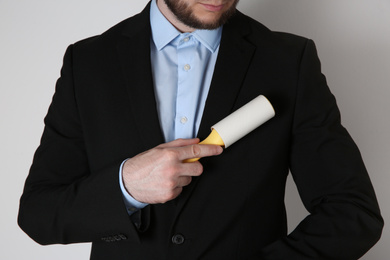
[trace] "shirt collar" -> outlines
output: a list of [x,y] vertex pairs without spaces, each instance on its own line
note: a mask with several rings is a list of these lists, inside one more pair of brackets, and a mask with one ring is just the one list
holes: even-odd
[[[152,38],[156,46],[159,51],[162,49],[179,35],[181,34],[164,16],[160,11],[156,3],[156,0],[152,0],[150,12],[150,19],[152,35]],[[222,32],[222,26],[214,30],[196,30],[189,35],[192,35],[208,49],[214,53],[217,49],[220,43]]]

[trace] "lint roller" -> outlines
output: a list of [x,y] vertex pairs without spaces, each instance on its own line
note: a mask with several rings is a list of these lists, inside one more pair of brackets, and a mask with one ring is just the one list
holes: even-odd
[[[208,137],[198,144],[206,144],[219,145],[225,148],[230,146],[237,141],[264,123],[276,115],[272,105],[265,96],[260,95],[211,127],[212,131]],[[184,161],[187,162],[193,162],[198,160],[201,158],[192,158]]]

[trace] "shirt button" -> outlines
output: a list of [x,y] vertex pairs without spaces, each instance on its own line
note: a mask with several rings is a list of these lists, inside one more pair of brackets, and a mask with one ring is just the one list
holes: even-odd
[[183,244],[185,240],[184,236],[180,234],[177,234],[173,236],[172,239],[172,243],[178,245],[179,245]]
[[188,64],[186,64],[185,66],[184,64],[184,69],[185,71],[189,71],[191,68],[192,67]]
[[182,117],[180,120],[180,121],[182,124],[186,124],[188,121],[189,120],[185,117]]
[[189,37],[185,37],[183,40],[184,42],[188,42],[189,41]]

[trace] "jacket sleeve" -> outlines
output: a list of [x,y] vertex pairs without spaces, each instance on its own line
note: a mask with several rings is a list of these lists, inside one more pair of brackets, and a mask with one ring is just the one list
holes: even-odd
[[76,97],[74,90],[72,56],[72,46],[70,46],[65,55],[61,76],[57,82],[54,96],[46,117],[44,131],[40,145],[36,151],[20,202],[18,223],[23,230],[38,243],[42,244],[88,242],[114,238],[123,239],[138,239],[137,234],[124,206],[119,186],[118,171],[122,160],[104,168],[91,171],[88,158],[82,124],[79,116]]
[[353,141],[341,124],[340,116],[335,99],[328,89],[325,78],[322,74],[314,43],[309,39],[301,58],[300,74],[296,97],[291,146],[290,165],[291,172],[304,205],[310,214],[299,224],[293,232],[286,237],[263,248],[260,259],[344,259],[357,259],[373,246],[380,237],[383,225],[383,220],[380,213],[375,194],[358,149]]

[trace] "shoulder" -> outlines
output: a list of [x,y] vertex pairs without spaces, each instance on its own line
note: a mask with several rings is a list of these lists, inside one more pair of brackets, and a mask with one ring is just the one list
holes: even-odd
[[237,11],[236,15],[225,25],[230,30],[234,30],[238,32],[248,41],[254,45],[258,47],[267,48],[274,50],[284,51],[291,52],[301,52],[305,47],[310,40],[308,38],[290,33],[274,31],[270,29],[261,23],[246,15],[238,11]]
[[149,14],[149,3],[142,12],[137,14],[122,21],[103,32],[102,34],[89,37],[78,41],[73,44],[73,48],[76,50],[85,51],[110,47],[115,46],[119,42],[137,35],[138,34],[145,34],[150,33]]

